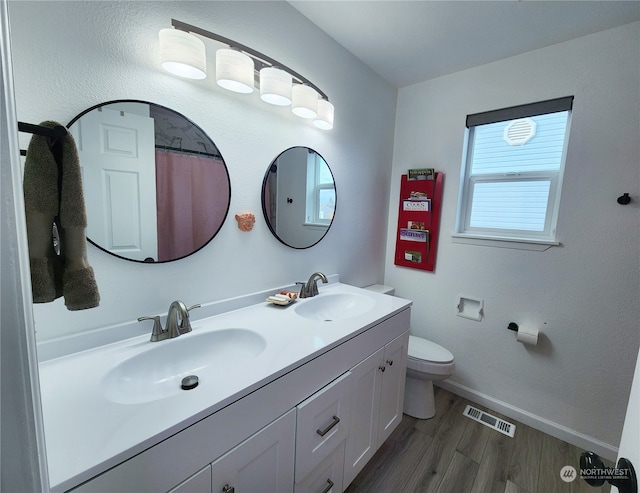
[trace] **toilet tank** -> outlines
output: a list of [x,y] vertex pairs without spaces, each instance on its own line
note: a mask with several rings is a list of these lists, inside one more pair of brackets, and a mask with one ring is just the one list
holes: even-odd
[[395,288],[390,286],[378,284],[373,284],[375,285],[371,285],[364,288],[365,289],[376,292],[393,296],[395,293]]

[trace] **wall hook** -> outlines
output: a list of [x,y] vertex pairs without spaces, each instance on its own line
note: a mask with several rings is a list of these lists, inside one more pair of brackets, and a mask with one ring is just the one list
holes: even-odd
[[618,204],[625,205],[629,204],[631,201],[632,200],[628,193],[625,193],[617,199]]

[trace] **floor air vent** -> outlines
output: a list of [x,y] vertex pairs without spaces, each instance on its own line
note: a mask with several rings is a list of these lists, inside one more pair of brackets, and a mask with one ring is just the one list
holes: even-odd
[[513,437],[514,435],[516,426],[503,420],[471,406],[468,404],[463,413],[463,415],[468,417],[500,432],[508,436]]

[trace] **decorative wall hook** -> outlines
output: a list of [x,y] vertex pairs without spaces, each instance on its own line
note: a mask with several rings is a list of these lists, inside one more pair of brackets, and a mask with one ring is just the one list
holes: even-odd
[[236,214],[235,217],[238,223],[238,227],[241,231],[248,232],[252,230],[255,222],[255,218],[254,214],[250,213],[245,213],[241,214]]
[[622,205],[626,205],[630,203],[632,200],[629,194],[630,193],[625,193],[617,199],[618,204]]

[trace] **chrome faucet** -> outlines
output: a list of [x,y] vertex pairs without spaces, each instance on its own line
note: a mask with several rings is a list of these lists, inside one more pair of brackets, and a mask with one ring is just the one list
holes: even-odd
[[301,282],[297,282],[301,287],[299,297],[302,298],[314,297],[314,296],[318,295],[318,290],[317,283],[316,279],[319,278],[324,283],[328,283],[327,277],[323,273],[319,272],[314,272],[310,277],[306,283]]
[[163,330],[159,316],[143,317],[138,318],[138,321],[149,320],[153,320],[154,324],[150,341],[154,342],[177,337],[182,334],[188,333],[192,330],[189,318],[189,311],[202,306],[198,304],[188,307],[181,301],[177,300],[172,302],[169,308],[167,317],[166,328]]

